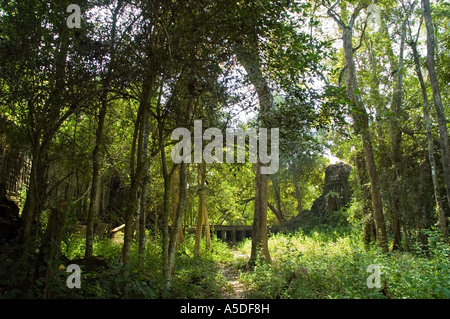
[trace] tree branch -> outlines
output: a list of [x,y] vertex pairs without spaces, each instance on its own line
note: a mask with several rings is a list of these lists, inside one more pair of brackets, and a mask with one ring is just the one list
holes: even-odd
[[361,10],[366,9],[369,5],[369,1],[365,1],[367,2],[360,3],[355,9],[355,10],[352,15],[350,19],[348,27],[349,29],[353,28],[354,23],[359,14]]
[[357,47],[352,49],[353,51],[353,53],[357,51],[362,45],[363,38],[365,37],[365,32],[367,25],[367,19],[364,23],[363,29],[360,37],[359,44]]
[[335,20],[338,25],[342,28],[346,28],[346,26],[345,24],[339,16],[334,10],[334,8],[339,2],[339,1],[335,3],[330,7],[329,8],[322,2],[324,6],[324,7],[328,9],[327,12],[328,15]]

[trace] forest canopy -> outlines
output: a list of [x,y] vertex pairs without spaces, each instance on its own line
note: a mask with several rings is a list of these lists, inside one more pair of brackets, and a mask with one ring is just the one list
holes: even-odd
[[[367,1],[363,0],[247,1],[209,0],[0,1],[0,298],[369,298],[450,298],[450,253],[448,228],[450,212],[449,89],[450,73],[450,3],[440,0]],[[67,278],[72,265],[81,266],[81,288]],[[373,289],[365,280],[374,266],[382,276]]]

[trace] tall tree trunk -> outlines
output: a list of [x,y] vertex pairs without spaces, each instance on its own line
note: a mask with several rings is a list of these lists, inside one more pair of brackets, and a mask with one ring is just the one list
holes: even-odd
[[112,15],[112,22],[110,38],[111,42],[111,60],[106,67],[106,72],[102,82],[103,88],[103,92],[101,98],[101,106],[98,117],[98,121],[95,138],[95,146],[92,155],[92,182],[89,206],[87,222],[86,237],[86,242],[85,257],[90,257],[93,253],[94,231],[94,224],[99,212],[99,208],[100,176],[100,147],[102,142],[102,138],[106,117],[108,105],[108,98],[113,67],[114,67],[115,53],[115,47],[116,29],[117,17],[122,6],[121,0],[119,1]]
[[[54,59],[54,72],[49,84],[50,88],[50,94],[48,98],[45,102],[45,111],[36,110],[34,102],[29,101],[30,126],[28,133],[30,138],[32,162],[30,174],[30,182],[22,215],[23,221],[19,241],[22,245],[21,259],[23,259],[27,256],[29,245],[31,242],[31,227],[33,220],[39,226],[41,211],[46,191],[44,181],[48,162],[47,155],[47,151],[52,140],[58,129],[74,110],[70,110],[61,115],[61,106],[63,104],[61,92],[64,88],[66,69],[66,63],[69,47],[69,33],[66,27],[59,36],[58,50],[55,54]],[[40,113],[44,113],[46,117],[42,117]]]
[[170,198],[171,178],[167,170],[165,154],[164,147],[161,151],[162,155],[162,165],[164,184],[163,202],[162,213],[163,218],[162,233],[162,260],[163,258],[162,270],[166,288],[170,285],[171,279],[171,274],[169,270],[169,224]]
[[423,115],[425,126],[427,142],[428,153],[428,157],[430,165],[432,179],[434,195],[436,204],[436,210],[438,214],[439,222],[441,230],[443,235],[448,237],[447,228],[443,206],[438,176],[436,168],[436,163],[434,155],[434,145],[431,127],[431,123],[428,108],[428,96],[420,64],[419,55],[417,49],[416,42],[411,42],[410,46],[411,45],[415,67],[416,74],[421,88],[422,96],[422,103]]
[[387,243],[387,235],[382,206],[381,198],[380,185],[378,179],[378,174],[374,158],[369,126],[368,116],[364,107],[359,99],[355,94],[358,88],[356,80],[356,71],[353,58],[352,35],[352,30],[344,29],[343,34],[345,55],[348,67],[347,88],[347,93],[349,97],[353,102],[352,116],[362,138],[363,147],[369,173],[371,185],[371,193],[374,218],[377,231],[377,237],[380,246],[384,251],[388,251]]
[[[172,226],[175,221],[180,197],[179,180],[179,169],[177,169],[172,176],[171,183],[171,214]],[[179,229],[178,239],[178,243],[182,242],[184,239],[184,234],[183,229],[181,226]]]
[[182,219],[186,210],[187,196],[187,164],[182,161],[179,165],[179,198],[176,213],[172,225],[168,250],[168,273],[172,276],[174,272],[175,257],[176,249],[180,233],[182,223]]
[[146,197],[148,181],[149,159],[147,158],[148,154],[148,146],[150,131],[150,123],[148,115],[144,123],[143,146],[142,157],[143,165],[143,169],[139,202],[140,207],[139,211],[138,236],[138,257],[140,266],[144,266],[145,250],[145,237],[147,209],[147,202]]
[[396,250],[401,249],[401,233],[400,229],[401,219],[400,205],[401,183],[401,170],[402,156],[401,151],[402,133],[399,122],[400,122],[403,85],[403,62],[404,48],[406,33],[406,18],[402,24],[400,49],[398,63],[393,64],[393,72],[395,80],[394,90],[391,105],[391,111],[393,115],[391,121],[390,134],[390,138],[392,150],[392,159],[394,172],[392,178],[393,178],[392,185],[393,189],[392,196],[393,229],[394,237],[392,250]]
[[94,231],[94,224],[96,219],[98,215],[99,207],[100,176],[100,158],[99,154],[102,141],[103,130],[105,122],[108,104],[107,99],[108,95],[106,91],[102,97],[101,106],[99,113],[98,120],[98,124],[96,132],[95,146],[92,155],[92,168],[93,166],[92,175],[92,181],[90,199],[87,222],[86,236],[86,240],[85,257],[90,257],[93,253]]
[[122,252],[123,272],[124,277],[128,275],[128,267],[130,260],[130,251],[133,232],[134,217],[136,209],[139,191],[144,169],[143,150],[145,125],[149,120],[149,109],[154,80],[153,75],[149,73],[143,83],[143,90],[137,117],[136,119],[130,163],[131,169],[131,182],[126,209],[124,235],[124,240]]
[[[424,159],[420,165],[420,176],[418,204],[418,210],[417,214],[418,218],[418,238],[421,244],[421,248],[423,252],[427,252],[428,248],[428,236],[424,232],[425,229],[427,229],[428,225],[427,219],[425,197],[426,195],[426,185],[427,185],[425,172],[428,166],[432,165],[427,163],[427,154],[429,160],[429,151],[425,153]],[[433,181],[434,183],[434,176]]]
[[38,140],[33,147],[31,155],[32,158],[31,163],[29,183],[27,194],[23,210],[22,211],[22,224],[19,242],[23,247],[21,255],[21,259],[26,257],[31,239],[32,227],[33,221],[37,222],[34,218],[36,215],[36,211],[41,209],[41,200],[44,192],[43,188],[44,180],[44,169],[41,157],[42,148]]
[[171,194],[171,200],[170,198],[171,207],[170,211],[171,225],[173,226],[174,222],[176,218],[176,212],[177,212],[180,195],[179,182],[179,166],[174,172],[171,177],[171,188],[170,186]]
[[200,254],[201,241],[203,228],[203,223],[206,217],[206,191],[205,187],[206,173],[206,163],[203,159],[203,162],[199,165],[198,174],[198,202],[199,200],[198,206],[198,210],[196,230],[195,243],[194,248],[194,252],[195,256],[199,256]]
[[[267,220],[267,200],[268,174],[261,174],[261,168],[263,165],[258,157],[256,168],[255,188],[256,190],[254,208],[254,213],[252,237],[252,245],[250,261],[251,265],[258,258],[268,261],[270,261],[270,255],[268,247]],[[270,128],[267,122],[267,116],[273,105],[273,98],[269,87],[261,71],[260,61],[257,49],[257,40],[253,39],[250,48],[245,47],[240,43],[236,45],[235,52],[239,61],[246,71],[250,81],[255,88],[257,93],[260,107],[260,116],[262,126],[266,128]],[[268,138],[268,145],[270,143]]]
[[[162,248],[163,262],[162,268],[165,281],[165,290],[171,286],[172,276],[174,272],[175,257],[176,253],[176,248],[182,228],[182,220],[186,210],[187,194],[187,165],[183,161],[179,164],[173,164],[171,171],[168,170],[166,156],[163,142],[164,138],[163,132],[164,130],[164,123],[161,117],[161,111],[158,106],[157,112],[158,118],[161,159],[161,166],[164,183],[163,212]],[[170,204],[170,193],[172,177],[177,167],[179,179],[178,184],[178,197],[176,209],[172,222],[172,227],[169,233],[169,221],[171,213]],[[188,124],[191,118],[191,113],[193,108],[194,96],[191,96],[185,111],[185,123]]]
[[362,206],[362,218],[364,221],[364,242],[366,247],[369,246],[371,241],[376,241],[376,232],[374,222],[373,212],[371,208],[370,201],[371,196],[369,187],[367,186],[368,182],[367,169],[366,164],[364,158],[364,153],[358,150],[355,156],[355,162],[357,177],[358,186],[359,186],[361,194]]
[[267,197],[268,179],[268,175],[259,173],[262,165],[258,160],[257,164],[255,201],[252,236],[252,243],[250,260],[250,264],[254,263],[259,258],[270,262],[270,256],[268,247],[267,228]]
[[63,236],[63,228],[66,217],[65,213],[68,207],[69,202],[65,200],[58,202],[56,208],[52,209],[49,216],[48,223],[41,248],[39,256],[40,261],[37,266],[38,268],[42,266],[42,262],[45,261],[45,270],[44,275],[45,281],[43,287],[43,294],[44,298],[48,298],[51,296],[50,281],[57,265],[55,263],[60,255],[61,253],[61,243]]
[[160,209],[159,205],[155,205],[154,211],[155,213],[154,217],[153,238],[155,239],[157,238],[158,230],[159,224],[158,226],[159,213],[159,209]]
[[347,94],[353,105],[351,111],[354,124],[362,139],[364,153],[368,169],[371,186],[371,194],[374,218],[377,232],[377,239],[380,247],[384,252],[388,252],[388,243],[385,223],[382,206],[380,187],[377,170],[374,158],[368,116],[365,108],[361,100],[358,95],[358,88],[356,76],[356,69],[353,56],[354,50],[352,43],[353,37],[353,25],[362,7],[358,7],[352,15],[347,26],[331,8],[328,10],[328,14],[337,22],[341,29],[343,37],[343,45],[346,65],[347,67],[346,87]]
[[[381,84],[379,75],[377,61],[380,59],[376,56],[376,52],[374,48],[373,41],[365,35],[363,38],[367,48],[370,62],[371,70],[370,90],[369,92],[370,100],[372,104],[375,108],[377,113],[375,119],[374,124],[378,142],[379,143],[378,147],[382,150],[386,152],[388,148],[385,136],[385,128],[382,124],[382,121],[377,119],[382,116],[380,115],[388,112],[387,107],[387,101],[385,97],[380,94],[380,84]],[[383,33],[389,36],[387,26],[384,19],[383,19],[381,24],[380,33]]]
[[164,145],[164,121],[160,114],[161,112],[159,108],[157,110],[158,114],[157,121],[158,119],[159,144],[161,160],[161,170],[164,182],[164,188],[162,208],[162,237],[161,235],[162,243],[162,269],[163,277],[165,281],[164,285],[166,289],[170,286],[171,280],[171,274],[169,264],[169,244],[170,236],[169,232],[170,212],[171,182],[172,178],[171,178],[177,166],[173,165],[171,171],[169,172],[168,168],[166,155]]
[[[432,90],[433,98],[436,111],[440,137],[440,145],[443,169],[447,196],[449,206],[450,208],[450,159],[448,139],[447,122],[445,112],[443,106],[437,77],[435,67],[435,44],[434,31],[429,0],[422,0],[423,10],[423,15],[425,20],[427,32],[427,52],[426,65]],[[445,218],[446,217],[439,214],[439,221],[442,234],[445,240],[448,240],[448,231]]]

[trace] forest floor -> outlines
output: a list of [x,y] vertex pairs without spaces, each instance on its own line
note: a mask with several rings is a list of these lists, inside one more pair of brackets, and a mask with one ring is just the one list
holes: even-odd
[[[119,261],[122,245],[119,236],[113,240],[106,238],[95,241],[95,255],[104,257],[109,265],[105,268],[88,270],[81,272],[82,289],[67,289],[67,274],[63,266],[52,278],[52,296],[69,299],[98,298],[148,299],[159,298],[188,299],[279,299],[367,299],[388,298],[387,294],[396,299],[450,299],[450,247],[442,241],[439,232],[428,231],[429,243],[426,255],[418,245],[411,246],[409,250],[384,253],[374,245],[366,247],[362,239],[362,232],[349,226],[315,228],[309,232],[301,230],[291,233],[276,233],[269,235],[268,244],[271,254],[271,262],[257,262],[250,270],[248,263],[251,252],[251,239],[246,239],[232,247],[214,236],[210,250],[203,249],[200,257],[194,257],[195,236],[188,236],[178,246],[177,267],[171,289],[165,291],[161,270],[161,240],[147,235],[146,262],[143,269],[138,266],[137,259],[132,259],[130,275],[125,279],[120,278],[121,265]],[[11,276],[11,269],[18,269],[14,258],[6,258],[0,253],[0,296],[5,299],[25,295],[29,298],[42,298],[41,287],[26,292],[22,290],[34,274],[36,261],[32,260],[25,265],[27,276]],[[62,252],[65,259],[60,263],[84,258],[85,239],[74,236],[63,247]],[[368,272],[369,266],[377,266],[379,270],[378,276],[380,284],[387,283],[389,291],[382,292],[378,287],[369,287],[368,280],[374,278],[375,273]],[[132,250],[137,255],[138,244],[133,243]]]
[[229,263],[223,263],[219,265],[220,270],[227,281],[227,284],[223,287],[221,299],[245,299],[247,290],[243,282],[239,278],[240,272],[236,265],[236,261],[241,258],[248,259],[248,256],[244,255],[239,251],[232,247],[230,251],[234,258],[235,262]]
[[[306,233],[302,231],[287,234],[277,233],[268,237],[272,263],[257,262],[250,271],[248,265],[251,249],[251,240],[247,239],[231,247],[215,237],[212,241],[212,248],[198,258],[194,257],[194,236],[187,237],[179,246],[178,263],[171,291],[164,291],[160,268],[161,254],[160,241],[149,236],[149,240],[146,246],[146,262],[144,270],[139,268],[137,262],[132,263],[129,278],[122,280],[118,275],[122,265],[118,262],[122,245],[107,237],[95,243],[95,255],[104,257],[108,263],[108,268],[85,270],[81,274],[82,289],[67,289],[67,275],[63,268],[52,277],[52,294],[53,298],[80,299],[100,298],[105,299],[119,298],[144,299],[163,298],[186,299],[196,298],[239,299],[336,299],[384,298],[405,299],[450,299],[450,247],[441,241],[439,233],[429,232],[428,254],[424,254],[419,246],[400,252],[385,254],[375,246],[365,247],[359,231],[352,231],[348,228],[328,230],[316,230]],[[42,298],[41,288],[28,291],[21,290],[32,277],[11,276],[11,269],[17,269],[17,261],[0,255],[0,297],[5,298],[14,298],[25,295],[29,298]],[[71,261],[84,257],[85,239],[73,237],[63,249],[64,257]],[[368,270],[370,265],[379,267],[379,283],[386,282],[389,290],[368,286],[368,280],[375,277]],[[36,260],[24,265],[27,274],[34,275]],[[135,243],[132,248],[137,253],[137,247]]]

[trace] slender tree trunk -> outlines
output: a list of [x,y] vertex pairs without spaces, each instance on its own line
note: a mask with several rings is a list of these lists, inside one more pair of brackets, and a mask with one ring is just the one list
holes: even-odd
[[44,275],[45,281],[43,287],[43,294],[44,298],[48,298],[51,296],[50,281],[52,279],[52,275],[55,270],[56,266],[55,262],[61,253],[61,243],[63,236],[63,227],[65,222],[66,216],[65,212],[69,204],[69,201],[59,201],[56,208],[51,210],[43,242],[41,246],[40,257],[42,256],[42,259],[36,267],[41,267],[44,260],[45,264],[45,271]]
[[98,120],[98,124],[96,132],[96,136],[95,145],[92,155],[92,168],[93,166],[92,175],[92,181],[90,199],[89,209],[88,213],[86,235],[86,240],[85,257],[89,257],[93,255],[94,229],[94,224],[97,217],[98,216],[99,206],[100,176],[100,146],[102,142],[103,129],[104,127],[106,116],[108,103],[107,100],[107,94],[106,92],[102,98],[102,104],[99,113]]
[[179,198],[175,218],[172,225],[170,240],[168,249],[168,273],[172,276],[174,272],[175,256],[177,243],[179,238],[182,221],[183,216],[186,210],[187,196],[187,164],[182,161],[179,165]]
[[171,194],[171,201],[170,199],[171,207],[170,214],[171,222],[172,227],[174,223],[176,218],[176,212],[177,212],[180,195],[179,182],[179,166],[174,172],[171,177],[171,188],[170,186]]
[[358,7],[352,15],[349,21],[348,25],[344,24],[340,17],[336,15],[332,7],[328,9],[328,15],[336,21],[341,29],[343,37],[343,44],[346,66],[347,66],[346,89],[348,97],[353,102],[351,113],[355,127],[362,139],[364,153],[368,169],[371,186],[371,192],[373,212],[377,233],[377,238],[379,245],[384,252],[388,252],[388,244],[385,221],[382,207],[380,187],[377,170],[374,158],[371,138],[369,126],[369,121],[367,113],[362,101],[358,95],[358,88],[356,76],[356,69],[353,56],[354,50],[352,43],[353,37],[353,25],[362,7]]
[[428,166],[432,165],[427,163],[427,154],[429,160],[429,151],[425,153],[424,159],[420,166],[420,176],[418,206],[418,210],[417,214],[418,218],[418,238],[421,244],[421,248],[423,252],[427,252],[428,248],[428,236],[423,231],[428,227],[425,198],[426,194],[426,176],[425,172]]
[[276,212],[275,214],[280,223],[281,222],[285,219],[284,218],[281,208],[281,200],[280,187],[277,176],[271,175],[270,178],[271,179],[273,188],[276,205]]
[[[260,173],[263,165],[258,158],[256,169],[255,187],[256,191],[255,197],[251,255],[250,260],[250,264],[254,263],[259,258],[270,262],[270,255],[268,247],[267,220],[267,209],[268,205],[267,200],[268,175]],[[270,128],[267,122],[267,116],[272,108],[273,102],[273,98],[269,87],[261,71],[261,67],[258,52],[255,48],[257,47],[257,40],[253,38],[252,47],[248,48],[244,48],[242,44],[237,44],[235,50],[238,60],[245,69],[248,75],[250,81],[254,86],[257,93],[260,106],[260,112],[261,124],[266,128]],[[270,143],[268,138],[268,145]]]
[[[170,287],[174,270],[176,248],[182,228],[182,220],[186,210],[187,194],[187,164],[183,162],[177,165],[174,163],[170,172],[168,170],[165,150],[163,146],[163,122],[160,116],[161,109],[157,109],[158,119],[160,144],[161,158],[161,165],[164,182],[163,215],[163,229],[162,233],[163,263],[162,267],[163,271],[163,276],[165,280],[165,288],[168,289]],[[178,184],[178,197],[176,209],[172,222],[172,227],[169,233],[169,221],[171,213],[170,204],[170,193],[172,177],[177,167],[179,179]],[[189,124],[195,96],[191,96],[185,111],[185,123]]]
[[[370,62],[371,70],[370,93],[369,92],[370,99],[377,111],[377,113],[387,112],[387,104],[385,99],[381,96],[380,91],[380,79],[378,71],[377,60],[378,60],[375,52],[373,46],[372,40],[368,40],[366,36],[364,36],[364,41],[366,45],[368,52]],[[381,143],[384,143],[384,129],[380,123],[380,121],[375,121],[376,129],[378,137]],[[383,19],[382,22],[383,31],[388,37],[387,27]]]
[[99,212],[100,203],[98,202],[99,198],[100,186],[100,148],[103,137],[102,138],[105,123],[108,105],[108,99],[110,82],[115,58],[115,40],[117,16],[122,5],[120,0],[114,11],[112,18],[112,24],[110,37],[111,43],[111,60],[106,67],[106,73],[103,82],[103,93],[101,99],[101,106],[99,112],[95,140],[95,146],[92,155],[92,182],[89,207],[88,214],[86,236],[86,242],[85,257],[90,257],[93,253],[94,231],[94,224]]
[[211,248],[211,234],[209,220],[208,215],[208,211],[206,207],[206,201],[205,204],[204,209],[205,207],[204,214],[205,232],[205,247],[208,252]]
[[153,236],[155,240],[157,237],[158,231],[158,227],[159,211],[159,206],[156,206],[155,204],[155,216],[154,221]]
[[[133,232],[133,221],[136,209],[138,197],[138,194],[143,175],[144,170],[143,149],[145,125],[149,120],[149,109],[154,80],[152,74],[148,74],[146,79],[143,84],[143,91],[137,116],[132,148],[130,164],[131,166],[131,182],[126,210],[124,234],[124,242],[122,251],[123,273],[124,277],[128,275],[128,267],[130,260],[130,251]],[[138,144],[136,148],[135,142]]]
[[293,178],[293,182],[295,190],[295,195],[297,202],[297,206],[296,208],[297,212],[297,216],[300,216],[303,212],[302,202],[302,198],[300,189],[299,180],[299,173],[297,170],[297,166],[294,162],[293,164],[293,170],[292,174]]
[[420,65],[419,54],[417,50],[416,43],[412,41],[411,45],[415,67],[416,74],[421,88],[422,96],[422,106],[427,140],[428,156],[430,166],[433,185],[433,188],[436,205],[436,211],[437,211],[441,230],[444,236],[448,236],[444,210],[443,207],[439,181],[436,168],[436,163],[434,155],[434,145],[431,127],[431,123],[428,108],[428,96],[422,72]]
[[64,79],[66,72],[66,62],[68,54],[69,44],[69,33],[65,28],[59,36],[58,50],[55,54],[53,66],[54,68],[54,74],[49,84],[50,88],[50,94],[45,103],[47,109],[45,118],[40,115],[41,111],[36,109],[33,102],[29,101],[28,109],[30,118],[29,134],[32,150],[32,163],[30,175],[30,182],[22,215],[23,222],[19,241],[23,246],[21,254],[21,260],[27,256],[29,245],[31,242],[31,227],[33,220],[39,225],[42,206],[46,190],[44,181],[45,177],[46,166],[48,162],[47,155],[48,148],[54,136],[61,125],[73,112],[73,110],[68,111],[61,116],[61,106],[63,103],[61,93],[61,89],[64,85]]
[[[177,210],[180,197],[179,180],[179,169],[177,169],[172,176],[171,183],[172,183],[171,188],[171,214],[172,226],[176,218]],[[178,243],[182,242],[184,240],[184,236],[183,227],[180,227],[179,230],[178,239]]]
[[352,114],[354,121],[360,132],[362,139],[364,152],[368,168],[371,185],[371,193],[374,217],[377,233],[377,237],[380,246],[384,251],[388,251],[387,244],[387,236],[381,200],[380,185],[378,179],[378,174],[374,158],[367,114],[365,109],[361,102],[355,94],[358,88],[356,81],[356,72],[353,58],[352,35],[351,30],[344,29],[343,35],[344,43],[344,49],[348,68],[347,93],[354,104],[353,107]]
[[164,285],[166,289],[170,286],[171,280],[171,274],[169,264],[169,243],[170,237],[169,230],[170,212],[171,182],[171,177],[175,170],[176,166],[173,166],[171,171],[168,170],[166,155],[164,145],[164,121],[160,116],[160,111],[158,108],[158,127],[160,148],[161,164],[161,170],[164,182],[164,188],[162,210],[162,237],[161,235],[162,243],[162,261],[163,259],[162,268],[163,278],[166,280]]
[[355,164],[357,176],[357,180],[360,191],[360,193],[362,204],[362,218],[364,221],[364,242],[366,247],[368,247],[372,241],[376,242],[376,232],[374,223],[373,212],[371,208],[370,201],[371,196],[369,187],[367,186],[368,184],[367,168],[366,165],[363,152],[358,150],[355,156]]
[[[391,151],[393,161],[394,171],[392,174],[392,184],[393,190],[391,193],[391,207],[393,219],[394,237],[393,249],[400,248],[401,238],[399,212],[399,178],[399,161],[401,158],[401,131],[399,130],[397,117],[391,120],[390,138],[392,150],[390,150],[386,142],[385,131],[380,121],[375,121],[375,125],[379,142],[379,148],[387,153]],[[377,114],[387,112],[386,102],[380,94],[380,80],[377,65],[377,59],[373,47],[372,42],[368,42],[365,35],[364,40],[368,49],[371,66],[372,77],[370,87],[371,87],[370,94],[372,103],[376,104]],[[376,242],[376,236],[373,231],[375,226],[372,211],[368,206],[367,198],[370,202],[370,192],[364,185],[361,189],[364,193],[363,211],[371,211],[370,215],[365,215],[364,235],[366,247],[370,244],[372,237]],[[387,47],[388,55],[392,67],[392,71],[395,70],[397,65],[393,51],[389,42]],[[395,103],[399,102],[397,91],[397,84],[393,88],[394,94],[391,103],[391,110],[398,116],[397,112],[393,111],[396,107]],[[383,19],[381,32],[389,39],[388,27]],[[400,72],[396,72],[396,79],[398,84],[398,77]],[[366,165],[364,164],[364,170],[366,170]],[[366,175],[364,171],[364,180]]]
[[198,211],[195,242],[194,248],[194,252],[195,256],[199,256],[200,254],[201,240],[203,228],[203,223],[206,217],[207,219],[206,212],[206,191],[205,187],[206,173],[206,162],[204,161],[199,165],[198,174],[198,201],[199,199],[198,207]]
[[[450,208],[450,157],[448,139],[447,121],[441,98],[439,86],[435,68],[435,44],[434,31],[429,0],[422,0],[423,10],[423,15],[425,20],[427,32],[427,52],[426,65],[432,90],[435,109],[436,109],[440,138],[440,145],[442,161],[448,204]],[[448,231],[444,214],[439,214],[439,221],[442,234],[445,240],[448,241]]]
[[400,204],[401,184],[401,169],[402,157],[401,150],[402,134],[399,123],[401,114],[402,95],[403,87],[403,64],[404,46],[406,34],[406,20],[403,21],[402,26],[399,60],[393,67],[395,74],[394,77],[396,78],[393,95],[391,103],[391,111],[394,116],[391,121],[390,134],[390,138],[392,149],[392,159],[394,172],[392,178],[393,178],[392,185],[393,189],[392,196],[393,228],[394,232],[393,245],[392,250],[397,250],[401,249],[401,232],[400,228],[401,220]]
[[142,153],[143,169],[141,185],[140,201],[139,202],[140,207],[139,212],[138,235],[138,242],[139,246],[138,251],[138,257],[140,266],[144,266],[145,250],[145,238],[147,207],[146,192],[147,194],[148,177],[149,161],[147,157],[148,155],[148,146],[150,131],[150,123],[148,115],[145,120],[144,126],[143,141],[143,149]]
[[[144,265],[145,258],[146,238],[146,226],[148,209],[147,202],[145,195],[146,191],[142,193],[139,201],[140,209],[139,207],[138,240],[138,260],[141,267]],[[142,186],[143,191],[148,183],[143,181]]]
[[22,211],[22,227],[20,236],[19,243],[23,245],[22,254],[22,258],[26,257],[28,250],[28,246],[30,242],[31,230],[31,226],[33,221],[33,217],[39,205],[41,194],[39,190],[43,182],[42,177],[42,168],[40,156],[40,145],[36,145],[33,147],[29,183],[29,185],[25,202],[24,207]]
[[[165,286],[166,288],[170,285],[171,279],[171,274],[169,270],[169,222],[170,200],[170,187],[171,183],[169,174],[163,174],[164,182],[163,207],[162,214],[163,218],[162,233],[162,247],[163,263],[162,268],[163,272],[163,276],[166,282]],[[163,157],[163,162],[165,162],[165,154]],[[161,151],[164,152],[164,150]]]
[[257,258],[262,258],[263,260],[270,261],[270,256],[268,247],[267,228],[267,197],[268,175],[259,173],[262,165],[258,160],[257,166],[255,202],[253,223],[252,240],[252,244],[250,262],[251,264],[255,262]]

